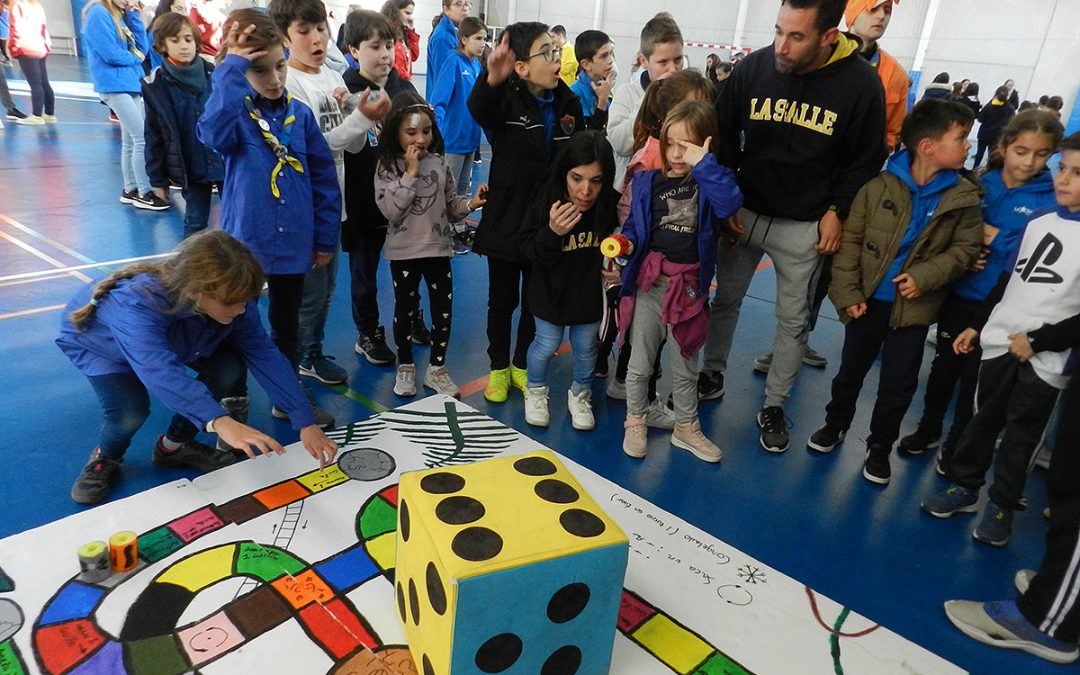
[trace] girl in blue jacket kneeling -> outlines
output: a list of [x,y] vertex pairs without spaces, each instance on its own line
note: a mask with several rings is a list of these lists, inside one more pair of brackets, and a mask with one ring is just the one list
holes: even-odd
[[[273,400],[289,414],[306,450],[325,467],[336,455],[336,446],[315,423],[315,416],[288,361],[274,345],[261,324],[257,301],[265,277],[253,256],[240,242],[218,230],[184,240],[175,256],[162,263],[133,265],[79,291],[65,309],[57,344],[89,380],[105,414],[99,443],[71,490],[72,499],[84,505],[104,501],[119,475],[124,453],[150,413],[149,391],[176,413],[166,433],[158,438],[153,453],[153,463],[165,467],[188,467],[207,472],[236,462],[234,454],[283,453],[285,449],[273,438],[233,418],[246,416],[246,376],[249,368]],[[200,430],[218,434],[218,449],[195,440]]]
[[633,250],[623,272],[618,324],[632,348],[626,381],[627,411],[623,449],[631,457],[644,458],[647,444],[648,381],[653,372],[653,360],[666,338],[678,352],[669,354],[676,423],[670,442],[707,462],[719,462],[723,452],[701,432],[697,411],[698,354],[708,335],[707,301],[715,267],[718,227],[741,207],[742,199],[733,170],[718,164],[709,149],[718,129],[713,106],[703,101],[685,101],[674,107],[665,119],[660,136],[663,169],[640,172],[633,178],[631,211],[622,232],[629,240]]

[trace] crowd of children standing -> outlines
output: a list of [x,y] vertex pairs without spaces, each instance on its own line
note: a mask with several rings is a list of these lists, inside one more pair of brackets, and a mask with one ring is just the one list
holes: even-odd
[[[780,5],[775,43],[742,59],[718,93],[712,77],[684,70],[683,36],[672,16],[661,13],[642,28],[637,71],[615,86],[614,43],[601,31],[584,31],[570,49],[564,28],[529,21],[508,26],[485,60],[487,29],[465,0],[446,0],[428,44],[426,101],[409,81],[419,49],[408,0],[388,1],[382,13],[352,10],[336,46],[320,0],[271,0],[268,11],[238,10],[218,21],[210,1],[183,15],[164,2],[148,33],[130,0],[99,0],[86,9],[85,29],[95,89],[118,118],[123,133],[121,202],[149,209],[167,208],[170,184],[183,190],[186,240],[173,262],[123,270],[72,299],[58,343],[95,387],[106,419],[101,440],[72,490],[74,500],[92,504],[106,498],[131,438],[145,420],[148,391],[179,413],[153,452],[156,464],[211,469],[231,463],[236,455],[281,451],[272,440],[246,426],[248,368],[274,397],[273,416],[290,420],[320,464],[334,456],[322,431],[336,421],[317,406],[296,375],[338,385],[349,374],[321,349],[341,252],[347,253],[357,352],[373,364],[396,365],[395,395],[414,396],[418,377],[411,345],[431,344],[423,388],[458,395],[450,370],[455,237],[467,215],[483,206],[472,247],[488,264],[488,401],[502,403],[514,388],[524,393],[526,424],[550,424],[548,362],[568,335],[575,373],[565,401],[574,429],[593,429],[592,386],[620,345],[608,396],[627,400],[623,452],[636,459],[648,456],[648,426],[670,430],[670,443],[708,462],[720,462],[724,451],[701,429],[698,402],[720,398],[739,311],[757,264],[768,253],[777,271],[776,329],[762,409],[755,416],[763,449],[783,453],[790,445],[785,411],[825,289],[845,326],[844,348],[821,425],[807,445],[824,453],[844,442],[866,374],[880,356],[881,372],[862,472],[867,481],[887,486],[893,445],[913,455],[941,445],[937,470],[954,483],[922,506],[937,518],[973,511],[991,463],[995,474],[975,539],[1005,546],[1030,464],[1060,393],[1068,384],[1080,310],[1080,268],[1071,263],[1080,211],[1080,140],[1044,110],[1013,114],[1005,86],[980,110],[949,100],[924,100],[903,116],[889,58],[856,22],[893,11],[891,0],[789,0]],[[1002,608],[951,606],[957,626],[1005,625],[1046,659],[1076,659],[1076,621],[1020,635],[1040,608],[1023,602]],[[32,123],[56,119],[44,64],[50,41],[42,18],[32,40],[19,33],[9,48],[33,81]],[[924,341],[936,322],[938,341],[918,430],[900,439],[901,424],[918,386]],[[382,258],[389,262],[395,304],[390,347],[379,315],[377,273]],[[989,149],[990,165],[979,177],[964,171],[976,114],[984,126],[975,165]],[[472,187],[473,158],[486,134],[491,146],[490,184]],[[205,233],[214,189],[221,192],[223,233]],[[269,336],[262,330],[255,301],[264,279],[269,293]],[[667,401],[655,389],[664,350],[672,389]],[[20,26],[35,26],[37,0],[19,0]],[[620,252],[605,261],[600,242],[618,231]],[[958,387],[952,430],[941,443],[944,417]],[[196,441],[199,429],[219,433],[217,448]],[[161,63],[147,75],[142,66],[152,48]],[[429,300],[430,330],[421,307],[421,278]],[[212,262],[232,266],[225,274],[206,275]],[[1062,152],[1056,178],[1046,163]],[[836,29],[844,12],[851,34]]]

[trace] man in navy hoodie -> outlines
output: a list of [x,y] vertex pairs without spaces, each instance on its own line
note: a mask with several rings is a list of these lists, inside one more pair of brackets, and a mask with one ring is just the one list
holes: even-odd
[[839,249],[842,222],[858,189],[878,173],[886,157],[884,93],[875,69],[859,55],[859,38],[837,31],[845,0],[782,0],[773,45],[752,53],[735,69],[717,103],[720,132],[716,145],[719,163],[736,169],[746,207],[731,222],[732,243],[720,241],[717,259],[717,291],[711,306],[710,329],[699,386],[701,399],[715,399],[724,395],[723,378],[743,298],[763,255],[768,254],[777,270],[776,329],[763,409],[756,416],[762,447],[771,452],[784,452],[789,444],[783,408],[804,357],[811,320],[811,302],[824,257]]

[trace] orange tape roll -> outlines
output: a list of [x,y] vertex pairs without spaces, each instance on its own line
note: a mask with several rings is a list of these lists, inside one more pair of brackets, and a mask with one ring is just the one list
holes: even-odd
[[122,531],[114,534],[109,540],[110,561],[113,572],[127,572],[132,570],[138,565],[138,544],[136,532],[131,531]]
[[633,248],[629,240],[625,235],[620,234],[616,234],[605,238],[601,243],[600,248],[602,253],[606,258],[613,259],[630,255]]

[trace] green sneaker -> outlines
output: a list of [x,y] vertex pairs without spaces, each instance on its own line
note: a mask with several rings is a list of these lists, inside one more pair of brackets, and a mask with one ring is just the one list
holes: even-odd
[[513,387],[523,392],[524,392],[527,385],[527,370],[518,368],[512,365],[509,368],[511,382]]
[[511,368],[492,370],[489,375],[488,383],[484,391],[484,395],[487,400],[494,403],[501,403],[506,401],[508,397],[511,377]]

